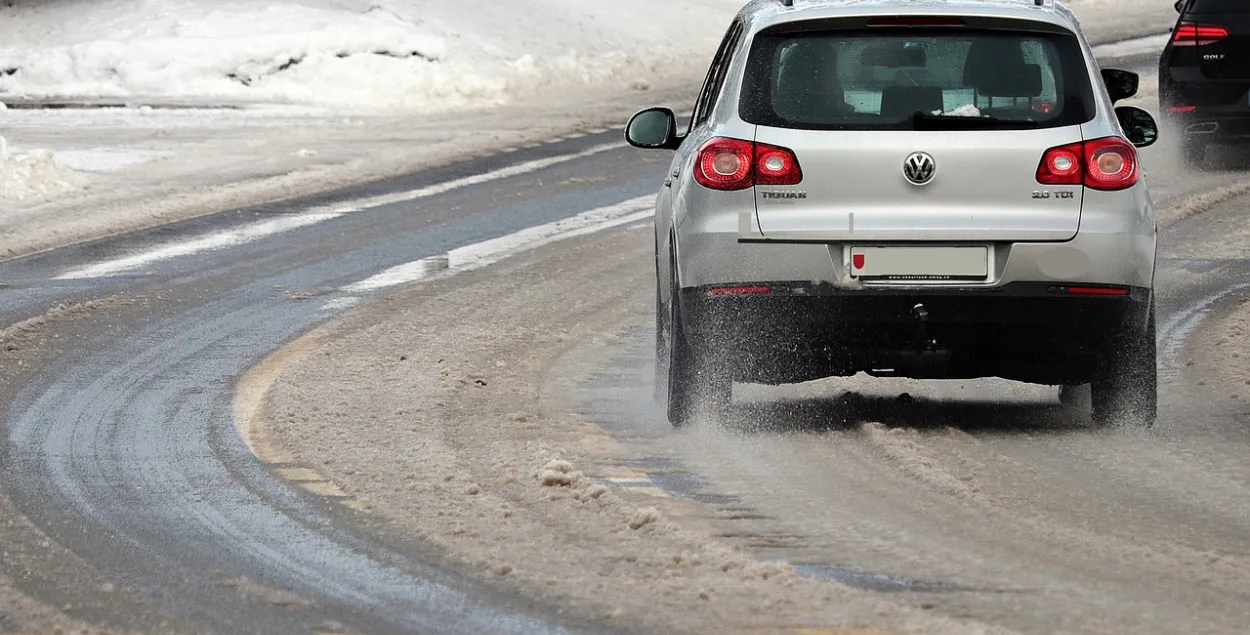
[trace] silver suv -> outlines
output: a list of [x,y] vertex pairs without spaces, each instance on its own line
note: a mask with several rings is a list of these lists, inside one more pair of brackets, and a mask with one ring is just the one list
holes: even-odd
[[954,0],[923,2],[756,0],[741,9],[718,49],[684,134],[670,108],[645,109],[630,120],[625,135],[632,146],[676,151],[656,204],[657,397],[666,399],[670,422],[680,426],[701,415],[716,417],[730,403],[732,382],[789,383],[861,373],[922,379],[994,377],[1073,388],[1089,383],[1094,422],[1152,425],[1156,411],[1154,284],[1157,222],[1135,149],[1155,142],[1158,127],[1147,111],[1113,104],[1137,93],[1137,74],[1100,69],[1069,8],[1052,0]]

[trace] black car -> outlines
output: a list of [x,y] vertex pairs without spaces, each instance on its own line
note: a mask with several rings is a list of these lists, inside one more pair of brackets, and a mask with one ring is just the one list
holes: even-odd
[[1160,108],[1181,132],[1184,158],[1189,165],[1201,165],[1209,144],[1216,142],[1250,141],[1250,0],[1178,0],[1174,6],[1180,15],[1172,36],[1160,59],[1159,86]]

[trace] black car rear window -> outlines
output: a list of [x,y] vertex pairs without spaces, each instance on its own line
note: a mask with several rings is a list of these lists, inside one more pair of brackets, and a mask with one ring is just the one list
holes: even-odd
[[1193,1],[1188,11],[1194,13],[1250,13],[1250,3],[1245,0],[1193,0]]
[[[884,30],[880,29],[802,30],[762,33],[753,40],[740,106],[740,117],[751,123],[775,127],[846,130],[940,128],[965,128],[1028,129],[1074,125],[1090,121],[1096,109],[1080,42],[1071,34],[1025,31],[928,28]],[[958,121],[956,117],[972,117],[979,121]]]

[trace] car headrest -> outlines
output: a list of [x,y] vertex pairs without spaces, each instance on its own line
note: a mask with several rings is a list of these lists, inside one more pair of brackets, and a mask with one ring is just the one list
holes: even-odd
[[985,97],[1029,98],[1040,96],[1042,89],[1040,65],[1026,63],[1020,42],[1007,39],[994,38],[977,40],[970,46],[965,63],[964,84]]
[[1041,94],[1043,87],[1040,65],[1034,64],[1021,64],[1013,66],[1000,66],[994,74],[987,74],[976,79],[972,86],[980,95],[990,97],[1019,98],[1032,98],[1037,97]]
[[999,70],[1017,67],[1026,64],[1019,40],[993,37],[973,40],[965,58],[964,81],[965,86],[975,86],[998,74]]
[[819,121],[828,118],[834,107],[844,104],[845,94],[838,77],[837,57],[835,49],[822,43],[797,43],[787,50],[779,68],[775,91],[774,103],[779,115],[801,121]]
[[930,113],[943,110],[944,106],[943,92],[940,87],[932,86],[885,86],[882,91],[880,115],[886,119],[901,119],[909,117],[918,111]]

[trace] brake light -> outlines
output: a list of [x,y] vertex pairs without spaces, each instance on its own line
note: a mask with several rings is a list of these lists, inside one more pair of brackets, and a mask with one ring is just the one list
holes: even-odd
[[1205,25],[1187,22],[1183,22],[1175,29],[1172,41],[1174,47],[1181,46],[1188,47],[1209,45],[1229,37],[1229,31],[1223,26]]
[[1097,190],[1118,190],[1127,188],[1137,183],[1140,176],[1136,149],[1121,137],[1107,137],[1099,139],[1051,148],[1045,152],[1039,165],[1036,176],[1038,183],[1052,185],[1080,185]]
[[726,190],[744,189],[752,185],[750,177],[752,168],[754,148],[751,142],[725,138],[717,138],[709,141],[699,151],[696,163],[695,177],[697,182],[711,189]]
[[965,20],[955,17],[933,16],[891,16],[889,17],[880,17],[869,19],[868,26],[965,26]]
[[802,172],[796,156],[790,149],[731,138],[713,138],[701,147],[696,157],[694,174],[696,182],[710,189],[728,191],[747,189],[756,185],[795,185],[802,181]]
[[1168,111],[1172,113],[1187,113],[1196,111],[1196,106],[1190,105],[1184,106],[1177,106],[1169,107]]
[[1131,186],[1137,182],[1139,174],[1138,170],[1136,150],[1127,142],[1117,137],[1109,137],[1088,142],[1084,145],[1088,159],[1086,186],[1096,189],[1111,190],[1123,189]]

